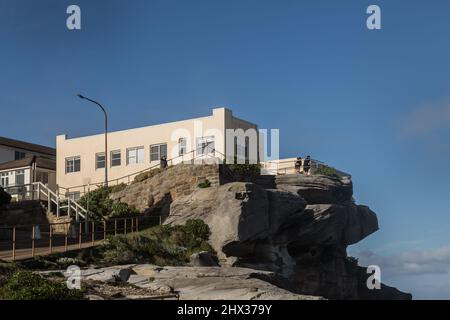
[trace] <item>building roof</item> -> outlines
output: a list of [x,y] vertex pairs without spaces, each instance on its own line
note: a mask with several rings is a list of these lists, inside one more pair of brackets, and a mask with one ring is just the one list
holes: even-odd
[[19,160],[15,160],[0,164],[0,171],[26,167],[30,167],[34,162],[38,168],[46,169],[56,171],[56,161],[53,159],[48,158],[40,156],[29,156],[27,157]]
[[43,154],[52,156],[56,156],[56,149],[45,146],[35,144],[17,140],[12,139],[4,137],[0,137],[0,145],[29,151]]

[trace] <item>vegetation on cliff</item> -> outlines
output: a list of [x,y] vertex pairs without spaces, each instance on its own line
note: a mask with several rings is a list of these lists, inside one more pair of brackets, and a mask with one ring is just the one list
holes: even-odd
[[126,185],[117,185],[119,186],[107,187],[100,187],[95,190],[88,193],[80,198],[79,202],[84,208],[88,208],[89,214],[91,220],[100,220],[103,218],[109,218],[130,217],[138,215],[139,212],[133,207],[121,202],[115,201],[109,198],[110,194],[121,190]]

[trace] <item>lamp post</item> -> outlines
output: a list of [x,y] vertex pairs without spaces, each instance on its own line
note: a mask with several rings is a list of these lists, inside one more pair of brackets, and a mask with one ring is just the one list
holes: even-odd
[[107,153],[108,151],[107,144],[108,124],[107,113],[104,107],[99,103],[98,102],[84,96],[80,94],[76,95],[82,99],[87,100],[95,104],[99,107],[100,107],[104,114],[104,122],[105,130],[104,128],[105,136],[105,183],[104,181],[106,188],[108,185],[108,158]]

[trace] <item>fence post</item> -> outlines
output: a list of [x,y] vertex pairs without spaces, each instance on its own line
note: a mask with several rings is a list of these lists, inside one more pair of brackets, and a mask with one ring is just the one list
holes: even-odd
[[32,228],[32,256],[34,259],[35,253],[35,225],[33,225]]
[[52,251],[52,238],[53,232],[52,228],[53,224],[50,224],[49,227],[49,252],[51,255]]
[[12,256],[14,262],[15,260],[16,243],[16,228],[14,225],[13,229],[12,240]]
[[124,234],[128,233],[127,232],[127,220],[125,217],[124,222]]
[[159,219],[159,225],[163,224],[162,223],[162,217],[160,214]]
[[117,233],[117,219],[114,219],[114,234],[116,237]]
[[95,241],[95,221],[92,221],[91,226],[92,231],[91,229],[91,232],[92,244],[94,247]]
[[131,232],[134,232],[134,220],[135,219],[131,218]]
[[69,223],[69,227],[66,226],[68,226],[66,222],[65,227],[65,245],[64,243],[65,248],[65,252],[67,252],[68,246],[68,234],[70,231],[70,221]]
[[79,222],[79,249],[81,249],[82,235],[82,224],[83,223]]
[[139,217],[136,217],[136,232],[140,231],[139,230]]
[[[67,214],[70,218],[71,212],[71,199],[69,198],[67,198]],[[79,218],[77,214],[76,215],[76,221],[79,221]]]
[[103,237],[105,241],[106,239],[106,226],[107,228],[106,220],[103,221],[104,237]]

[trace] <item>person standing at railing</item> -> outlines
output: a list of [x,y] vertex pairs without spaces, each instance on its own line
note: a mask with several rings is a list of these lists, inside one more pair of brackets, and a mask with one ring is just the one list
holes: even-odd
[[167,158],[166,156],[162,156],[160,160],[160,165],[161,169],[165,169],[168,165]]
[[308,155],[303,162],[303,171],[305,174],[310,175],[311,161],[311,159],[309,155]]
[[295,171],[299,174],[301,173],[302,159],[301,157],[297,157],[295,164]]

